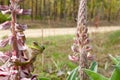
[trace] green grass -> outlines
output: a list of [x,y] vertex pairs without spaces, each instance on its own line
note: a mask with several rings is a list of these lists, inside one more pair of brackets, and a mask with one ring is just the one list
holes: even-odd
[[[72,54],[71,48],[70,48],[73,42],[73,35],[63,35],[65,36],[60,36],[46,37],[42,39],[43,38],[28,38],[26,42],[30,45],[34,41],[38,41],[40,43],[44,44],[46,49],[45,50],[43,54],[44,55],[39,55],[36,60],[35,65],[35,69],[34,73],[38,74],[40,78],[41,77],[46,77],[51,79],[52,80],[65,80],[65,79],[67,76],[67,71],[69,71],[76,67],[78,65],[68,60],[68,55],[71,54]],[[99,63],[99,65],[102,69],[104,66],[106,61],[107,62],[111,63],[111,62],[109,58],[108,59],[108,54],[117,55],[120,53],[120,36],[120,32],[119,30],[117,31],[105,33],[93,33],[91,36],[90,34],[91,44],[93,46],[93,50],[90,52],[96,56],[95,58]],[[66,74],[59,77],[56,76],[58,72],[60,70],[64,72]],[[10,48],[8,47],[4,49],[2,47],[0,50],[5,51]],[[104,70],[100,70],[99,72],[104,74]],[[109,74],[105,74],[106,76]]]

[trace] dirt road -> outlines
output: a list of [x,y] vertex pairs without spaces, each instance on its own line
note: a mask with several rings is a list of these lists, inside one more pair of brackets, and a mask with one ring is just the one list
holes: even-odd
[[[32,38],[37,37],[41,37],[43,35],[43,37],[52,36],[61,35],[74,34],[75,34],[75,32],[76,28],[49,28],[51,29],[48,28],[46,29],[27,29],[25,32],[26,36]],[[104,32],[111,31],[120,30],[120,26],[113,26],[115,27],[112,26],[110,27],[101,27],[97,28],[97,29],[93,27],[89,27],[89,33],[94,32]],[[10,34],[10,31],[8,30],[1,30],[0,33],[0,38],[2,38],[2,37]],[[43,31],[43,34],[42,33]]]

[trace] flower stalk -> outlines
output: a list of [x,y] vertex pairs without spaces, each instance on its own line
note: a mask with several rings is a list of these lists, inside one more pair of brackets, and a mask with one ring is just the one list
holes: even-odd
[[72,57],[71,57],[72,59],[71,59],[73,62],[73,58],[76,62],[76,59],[79,64],[79,71],[78,69],[80,80],[88,80],[88,76],[86,74],[83,70],[89,68],[88,61],[89,60],[93,60],[93,58],[90,53],[91,47],[89,43],[90,43],[90,40],[88,36],[87,20],[87,0],[80,0],[79,8],[78,13],[77,24],[76,37],[74,38],[74,42],[72,47],[71,47],[73,52],[75,53],[73,54],[74,58]]

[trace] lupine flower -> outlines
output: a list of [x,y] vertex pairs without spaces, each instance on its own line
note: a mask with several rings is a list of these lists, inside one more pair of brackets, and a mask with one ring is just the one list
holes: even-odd
[[73,52],[77,54],[77,56],[69,56],[69,59],[73,61],[79,60],[79,66],[80,66],[79,70],[79,74],[80,80],[88,80],[88,78],[84,71],[83,72],[83,68],[87,68],[89,67],[87,63],[88,63],[88,60],[92,60],[93,58],[91,54],[89,53],[91,49],[91,47],[89,43],[90,43],[90,40],[88,36],[88,29],[86,25],[87,25],[87,11],[86,13],[87,9],[86,11],[87,5],[87,0],[80,0],[80,2],[78,14],[77,25],[76,36],[74,40],[74,42],[72,48],[71,48]]
[[[20,14],[20,15],[24,14],[26,15],[30,15],[31,13],[31,9],[26,10],[20,9],[19,2],[23,1],[25,0],[10,0],[10,6],[1,6],[0,4],[0,9],[3,15],[4,14],[11,13],[12,21],[7,21],[1,24],[0,25],[0,29],[4,30],[9,29],[11,30],[12,34],[6,38],[0,41],[0,47],[5,47],[7,44],[12,45],[12,50],[10,51],[4,52],[6,53],[0,52],[0,60],[4,63],[1,67],[0,65],[0,80],[16,80],[16,77],[18,77],[18,79],[17,80],[37,80],[36,75],[32,75],[33,68],[33,64],[34,60],[32,60],[36,57],[38,50],[41,54],[42,53],[44,49],[43,45],[42,47],[40,46],[35,47],[35,49],[34,50],[30,49],[31,50],[27,51],[28,49],[26,48],[28,48],[25,43],[25,35],[23,31],[25,31],[27,29],[27,25],[19,24],[16,23],[15,20],[16,22],[16,18],[15,16]],[[18,71],[20,71],[19,74],[18,76]]]

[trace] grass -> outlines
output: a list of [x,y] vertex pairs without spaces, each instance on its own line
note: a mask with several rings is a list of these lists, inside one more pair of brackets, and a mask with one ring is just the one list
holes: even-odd
[[[71,48],[70,48],[73,42],[73,35],[63,35],[65,36],[60,36],[46,37],[42,39],[43,38],[28,38],[26,42],[28,43],[26,44],[32,44],[33,41],[37,41],[45,45],[46,48],[43,54],[38,56],[35,63],[35,69],[34,73],[38,74],[40,78],[41,77],[46,77],[51,79],[52,80],[65,80],[65,79],[67,76],[67,72],[71,70],[77,66],[77,64],[73,63],[72,62],[68,60],[68,55],[71,54],[72,54]],[[105,33],[93,33],[90,35],[91,41],[91,45],[93,46],[93,50],[90,52],[95,55],[95,60],[99,62],[99,72],[106,75],[107,76],[109,76],[111,69],[111,68],[107,70],[108,72],[108,74],[104,74],[107,72],[103,69],[106,62],[108,62],[109,67],[112,64],[107,54],[118,55],[120,54],[120,36],[120,32],[119,30],[117,31]],[[57,76],[58,73],[62,73],[62,72],[66,74],[60,75],[62,76]],[[0,50],[4,51],[7,49],[5,48],[6,49],[0,49]],[[8,47],[7,47],[8,50],[10,48]]]
[[19,19],[18,22],[24,24],[28,24],[28,27],[32,29],[41,28],[66,28],[75,27],[76,26],[76,22],[73,20],[67,20],[69,21],[61,20],[48,20],[50,19],[46,20],[48,19],[44,20],[35,20],[31,21],[33,20]]

